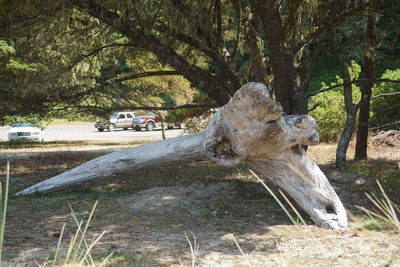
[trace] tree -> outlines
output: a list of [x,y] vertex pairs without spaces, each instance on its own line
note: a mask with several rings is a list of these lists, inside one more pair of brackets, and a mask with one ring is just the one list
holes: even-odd
[[332,37],[330,41],[332,47],[336,53],[343,77],[343,89],[344,99],[346,114],[346,122],[344,127],[337,147],[336,154],[336,159],[335,163],[337,169],[344,169],[346,162],[346,155],[347,151],[356,123],[356,118],[358,110],[358,106],[353,100],[353,94],[352,81],[348,66],[344,57],[344,55],[336,40]]
[[[396,46],[397,37],[390,36],[393,34],[393,28],[399,27],[398,20],[391,20],[395,13],[395,12],[400,10],[400,6],[393,3],[385,3],[381,4],[382,8],[377,10],[384,14],[388,18],[383,18],[379,25],[389,33],[379,39],[380,45],[378,48],[377,31],[378,16],[376,6],[378,5],[373,1],[369,1],[369,8],[367,14],[366,30],[363,53],[364,51],[363,77],[364,81],[361,88],[362,96],[362,100],[360,104],[359,121],[357,131],[355,158],[361,160],[367,158],[367,149],[369,129],[370,106],[374,76],[374,72],[378,64],[383,65],[388,65],[388,63],[383,61],[381,51],[385,49],[400,51],[398,43]],[[394,40],[389,45],[385,42],[390,39]],[[375,53],[378,53],[378,62],[375,61]],[[397,116],[392,116],[395,121]]]
[[[349,5],[345,2],[303,1],[299,0],[289,1],[260,0],[249,0],[254,14],[259,20],[263,21],[263,26],[266,34],[269,52],[269,57],[274,79],[273,87],[277,98],[282,104],[286,112],[290,114],[307,114],[308,101],[307,92],[310,79],[315,66],[315,57],[319,52],[326,34],[338,25],[353,17],[362,13],[367,4],[357,4]],[[329,13],[329,17],[324,15]]]
[[[228,102],[242,84],[253,79],[268,83],[287,114],[307,114],[308,89],[318,57],[330,32],[337,30],[338,44],[346,57],[349,52],[342,48],[355,44],[345,40],[346,26],[348,33],[357,34],[352,27],[360,22],[360,18],[370,6],[370,2],[303,0],[290,1],[260,0],[223,0],[123,1],[70,0],[66,1],[31,1],[22,5],[19,1],[11,0],[1,8],[0,30],[5,39],[16,48],[17,56],[27,62],[41,65],[36,74],[26,79],[26,73],[17,74],[6,86],[14,94],[17,87],[21,92],[18,103],[29,103],[20,106],[19,110],[26,111],[35,106],[34,110],[45,113],[54,110],[64,110],[72,106],[87,112],[102,112],[125,107],[131,109],[172,109],[174,104],[166,107],[153,107],[148,99],[137,98],[170,94],[172,90],[166,92],[159,90],[167,80],[182,84],[175,75],[179,75],[187,80],[189,84],[182,87],[194,89],[209,96],[204,106],[220,106]],[[157,82],[157,86],[142,77],[162,76],[165,80]],[[148,59],[153,63],[143,68],[134,63]],[[373,12],[385,12],[375,5]],[[199,107],[198,103],[192,103],[184,107]],[[30,89],[34,82],[40,89]],[[109,62],[124,60],[124,64]],[[35,99],[35,105],[28,100]],[[342,63],[340,69],[346,70]]]
[[361,92],[362,98],[360,102],[359,109],[359,117],[356,138],[355,159],[367,159],[367,147],[369,128],[370,105],[373,83],[374,59],[374,55],[376,47],[376,15],[374,11],[370,9],[374,7],[371,5],[368,12],[367,23],[364,45],[363,79],[367,81],[361,85]]
[[[371,125],[374,130],[400,129],[400,68],[395,70],[386,70],[382,75],[379,80],[388,82],[381,82],[375,85],[373,89],[373,95],[371,98]],[[393,81],[399,81],[396,83]]]
[[[41,58],[52,72],[57,72],[59,76],[51,78],[63,78],[54,93],[60,90],[64,93],[47,99],[59,98],[59,102],[75,103],[84,94],[94,96],[111,93],[115,89],[106,90],[96,79],[102,66],[107,61],[107,50],[118,50],[129,57],[140,51],[150,52],[169,70],[179,74],[186,78],[192,86],[206,93],[220,106],[226,103],[243,82],[255,79],[269,83],[270,77],[274,77],[275,94],[287,113],[307,114],[307,99],[306,92],[313,68],[313,55],[318,54],[317,40],[331,28],[364,9],[365,5],[342,5],[320,4],[316,1],[282,1],[279,7],[276,1],[268,0],[234,1],[230,0],[184,1],[113,1],[75,0],[46,3],[48,1],[33,1],[22,6],[19,1],[9,1],[1,11],[5,15],[0,27],[5,36],[16,42],[31,40],[32,35],[40,36],[29,48],[32,54],[46,56]],[[323,15],[330,9],[329,19]],[[251,54],[251,64],[245,57]],[[80,83],[70,83],[77,77]],[[76,51],[83,51],[80,56],[76,56]],[[250,67],[255,74],[247,72]],[[263,38],[265,31],[267,39]],[[301,83],[301,76],[305,77]]]

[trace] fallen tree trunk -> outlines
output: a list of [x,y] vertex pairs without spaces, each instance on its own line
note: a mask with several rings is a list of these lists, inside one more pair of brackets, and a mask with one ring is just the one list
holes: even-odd
[[303,115],[283,115],[281,106],[270,98],[269,92],[263,84],[257,83],[249,83],[238,90],[228,104],[217,111],[206,130],[200,133],[188,135],[121,150],[95,159],[17,193],[19,195],[50,192],[96,178],[113,176],[122,170],[135,170],[144,168],[165,166],[183,162],[211,160],[217,164],[231,166],[245,161],[261,176],[272,181],[292,196],[305,211],[309,214],[316,224],[324,227],[337,229],[347,227],[347,218],[343,205],[325,176],[319,168],[306,154],[300,145],[316,145],[319,141],[317,124],[311,116]]

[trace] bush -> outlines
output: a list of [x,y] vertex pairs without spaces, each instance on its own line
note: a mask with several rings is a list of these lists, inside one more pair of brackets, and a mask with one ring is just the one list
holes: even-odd
[[[311,106],[316,103],[321,103],[321,105],[310,113],[317,121],[319,128],[320,137],[322,142],[336,142],[340,138],[346,119],[346,115],[344,102],[343,87],[338,87],[334,89],[317,95],[313,97],[313,102]],[[356,63],[353,60],[349,68],[351,79],[357,79],[361,71],[361,67]],[[357,103],[360,98],[360,89],[355,85],[353,85],[353,102]],[[336,75],[336,82],[332,83],[328,86],[323,82],[321,90],[337,84],[343,83],[343,79]]]
[[[387,96],[376,98],[371,101],[371,113],[370,125],[373,127],[379,126],[391,123],[400,120],[400,95],[394,95],[392,96]],[[373,88],[373,95],[388,93],[400,92],[400,83],[395,83],[385,82],[377,85]],[[400,80],[400,68],[395,70],[386,70],[381,78],[384,79]],[[400,125],[391,127],[394,129],[400,129]]]

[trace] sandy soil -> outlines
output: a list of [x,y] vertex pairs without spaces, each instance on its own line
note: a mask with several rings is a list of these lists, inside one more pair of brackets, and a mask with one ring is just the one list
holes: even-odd
[[[193,257],[186,236],[194,243],[194,236],[199,247],[196,254],[195,266],[400,266],[400,234],[391,229],[380,231],[367,230],[361,226],[365,218],[355,205],[366,206],[370,205],[356,181],[359,177],[346,173],[334,171],[329,167],[334,158],[334,145],[325,144],[310,148],[309,153],[323,168],[349,212],[350,226],[347,230],[337,231],[322,229],[311,225],[307,226],[292,226],[279,207],[247,173],[244,166],[233,171],[226,168],[214,169],[207,164],[190,165],[122,174],[113,180],[94,182],[64,191],[43,196],[11,197],[4,247],[7,262],[16,266],[36,266],[35,261],[42,262],[49,256],[56,246],[61,227],[64,222],[68,223],[62,247],[64,252],[75,229],[72,222],[66,202],[70,202],[82,218],[87,216],[95,200],[99,200],[99,206],[89,231],[94,237],[106,229],[106,233],[94,250],[94,255],[107,255],[112,252],[132,260],[117,262],[112,266],[182,266],[191,266]],[[27,153],[31,163],[24,159],[18,159],[28,165],[27,169],[18,169],[12,182],[15,191],[78,164],[77,158],[81,157],[83,152],[58,152],[49,157],[42,151],[40,155]],[[377,160],[400,161],[399,148],[371,148],[370,157]],[[33,169],[38,161],[50,167]],[[366,185],[372,184],[372,179],[363,177]],[[400,197],[392,200],[398,203]]]

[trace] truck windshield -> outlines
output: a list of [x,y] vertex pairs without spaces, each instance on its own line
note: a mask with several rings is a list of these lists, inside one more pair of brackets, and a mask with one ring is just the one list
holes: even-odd
[[110,119],[116,119],[118,116],[118,114],[112,114],[111,116],[110,114]]

